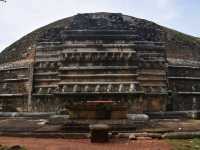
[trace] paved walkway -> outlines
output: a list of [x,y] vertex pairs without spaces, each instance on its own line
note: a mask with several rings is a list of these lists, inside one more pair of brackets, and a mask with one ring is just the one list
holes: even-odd
[[165,142],[161,140],[141,140],[129,142],[126,140],[114,140],[109,143],[105,144],[94,144],[90,143],[90,141],[86,139],[79,140],[59,139],[48,139],[28,138],[24,138],[4,137],[0,137],[0,144],[3,145],[13,146],[14,145],[21,145],[25,146],[28,150],[171,150],[170,145]]

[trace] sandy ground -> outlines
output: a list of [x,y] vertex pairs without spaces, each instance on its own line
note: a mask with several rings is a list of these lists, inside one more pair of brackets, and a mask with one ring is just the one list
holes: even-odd
[[16,145],[21,145],[25,146],[28,150],[171,150],[170,145],[164,141],[160,140],[146,140],[130,141],[130,142],[126,140],[113,140],[109,143],[105,144],[96,144],[90,143],[90,141],[85,139],[79,140],[59,139],[49,139],[29,138],[24,138],[4,137],[0,137],[0,144],[5,145],[11,146]]

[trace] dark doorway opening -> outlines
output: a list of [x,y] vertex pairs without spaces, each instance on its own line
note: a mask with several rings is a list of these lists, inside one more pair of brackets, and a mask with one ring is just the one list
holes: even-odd
[[111,119],[112,110],[111,105],[105,104],[98,104],[96,107],[96,119],[104,120],[105,118],[105,120],[110,119]]

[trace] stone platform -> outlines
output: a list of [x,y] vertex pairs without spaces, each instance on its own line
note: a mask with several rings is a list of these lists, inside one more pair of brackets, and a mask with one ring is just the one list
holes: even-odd
[[[22,118],[16,117],[14,118],[0,118],[0,136],[23,137],[35,137],[42,138],[40,137],[49,138],[67,138],[71,139],[84,138],[89,138],[89,125],[92,121],[82,122],[81,120],[77,121],[70,121],[64,124],[56,125],[49,124],[47,119],[38,119]],[[193,135],[195,132],[195,137],[200,136],[200,120],[178,119],[151,119],[147,123],[135,122],[129,123],[124,120],[118,121],[113,121],[112,128],[110,132],[110,136],[113,137],[124,138],[128,138],[133,133],[138,135],[147,136],[151,136],[152,138],[156,138],[169,137],[174,136],[173,134],[180,133],[184,135],[188,135],[189,134]],[[105,120],[100,123],[108,123],[110,122]],[[96,120],[92,123],[98,123]]]

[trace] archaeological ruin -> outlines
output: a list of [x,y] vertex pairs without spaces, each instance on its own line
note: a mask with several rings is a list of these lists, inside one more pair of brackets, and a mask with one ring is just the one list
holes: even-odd
[[174,47],[167,42],[164,38],[168,37],[163,27],[160,26],[156,28],[154,23],[147,23],[143,20],[121,14],[107,13],[95,13],[93,14],[79,14],[51,24],[32,33],[26,36],[17,43],[6,49],[0,55],[0,108],[2,112],[60,112],[65,111],[75,118],[89,119],[93,118],[120,119],[125,117],[129,113],[139,113],[192,110],[198,110],[200,107],[200,65],[198,61],[198,53],[195,48],[189,49],[186,43],[181,52],[180,42],[175,43],[175,38],[170,40]]

